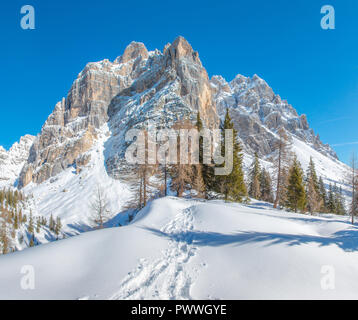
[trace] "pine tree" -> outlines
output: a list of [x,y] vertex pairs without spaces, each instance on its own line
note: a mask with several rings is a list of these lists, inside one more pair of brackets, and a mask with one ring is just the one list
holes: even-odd
[[223,193],[226,200],[230,200],[237,201],[241,202],[247,195],[247,189],[245,184],[243,171],[242,166],[242,149],[238,139],[236,130],[234,129],[234,125],[227,109],[224,122],[222,126],[222,133],[221,154],[225,156],[225,130],[228,129],[233,131],[233,158],[232,169],[231,173],[227,175],[217,176],[216,179],[217,180],[216,187],[219,187],[219,192]]
[[315,165],[313,161],[312,157],[310,157],[310,161],[308,167],[306,177],[306,179],[307,183],[310,178],[311,180],[316,192],[320,197],[320,188],[318,179],[315,168]]
[[296,212],[299,210],[303,212],[305,207],[306,201],[306,197],[303,179],[303,172],[301,168],[300,164],[295,155],[292,164],[289,170],[288,180],[287,193],[287,206]]
[[260,200],[262,200],[268,202],[273,203],[272,183],[272,181],[269,172],[267,171],[263,168],[261,171],[260,178],[260,195],[261,193]]
[[345,206],[345,202],[342,191],[342,187],[339,188],[338,197],[338,208],[339,208],[337,213],[343,215],[347,214],[346,213]]
[[59,235],[61,231],[62,225],[60,217],[57,217],[56,219],[55,234],[58,236]]
[[34,229],[33,218],[32,211],[30,211],[30,216],[29,218],[28,231],[31,235],[32,234],[34,233]]
[[250,179],[249,192],[249,196],[255,199],[260,199],[261,195],[260,181],[261,171],[260,165],[257,153],[255,153],[255,157],[251,165],[251,169],[249,175]]
[[334,213],[336,210],[335,203],[334,194],[332,186],[332,184],[330,184],[329,187],[327,203],[327,209],[329,213]]
[[22,209],[19,210],[18,221],[18,222],[20,226],[23,222],[23,216]]
[[5,219],[3,219],[0,231],[0,242],[1,246],[2,254],[4,254],[8,253],[10,244],[9,241],[9,239],[7,233],[7,227]]
[[[180,143],[188,143],[185,141],[180,141],[180,134],[177,138],[177,163],[171,165],[170,171],[171,179],[171,187],[172,191],[176,192],[178,197],[182,197],[186,190],[191,190],[194,183],[195,174],[194,167],[191,163],[190,153],[188,159],[188,163],[182,163],[181,158],[181,153]],[[193,124],[188,121],[178,121],[173,127],[173,129],[178,130],[186,129],[189,130],[194,128]],[[187,149],[190,150],[190,148]]]
[[334,205],[335,210],[334,213],[341,215],[345,214],[344,201],[343,195],[342,194],[342,190],[340,186],[339,190],[335,182],[333,187],[333,191]]
[[355,153],[353,152],[351,156],[350,165],[351,168],[349,174],[348,172],[347,180],[352,190],[352,199],[350,205],[351,223],[354,224],[354,217],[357,213],[358,209],[358,197],[357,195],[358,177],[357,162]]
[[274,160],[274,164],[276,173],[276,195],[274,203],[274,208],[277,208],[278,205],[282,205],[285,201],[282,197],[286,196],[287,192],[285,187],[290,157],[290,144],[288,135],[287,135],[285,130],[282,126],[278,131],[279,140],[275,143],[277,154]]
[[53,215],[51,214],[49,222],[49,229],[52,231],[54,231],[55,223],[54,218],[53,220]]
[[[199,161],[201,172],[202,181],[204,186],[203,191],[204,189],[204,197],[207,198],[209,197],[209,192],[213,190],[214,186],[215,175],[214,174],[214,167],[212,163],[208,164],[204,162],[204,138],[200,135],[199,142]],[[199,133],[203,130],[203,124],[200,115],[198,111],[197,116],[196,124],[195,126]],[[199,176],[199,183],[201,178]]]
[[34,247],[35,245],[35,240],[34,235],[31,235],[30,244],[29,242],[29,247]]
[[323,204],[323,200],[320,191],[320,185],[317,176],[314,163],[312,157],[310,157],[310,161],[308,167],[306,177],[306,183],[307,205],[307,209],[311,214],[315,212],[317,212],[321,209]]
[[4,210],[3,209],[4,204],[5,196],[4,190],[0,190],[0,211]]
[[17,230],[19,227],[18,220],[18,216],[16,213],[14,219],[14,225],[13,223],[14,229],[15,230]]
[[41,222],[40,217],[37,217],[36,226],[36,233],[40,233]]
[[[168,168],[166,164],[161,167],[156,159],[151,157],[151,146],[155,143],[154,139],[148,131],[144,129],[142,138],[144,145],[140,147],[143,158],[140,162],[132,166],[131,167],[134,174],[128,179],[132,180],[131,186],[135,195],[127,204],[125,208],[138,210],[146,206],[148,201],[152,198],[162,195],[166,195],[167,177]],[[162,175],[160,172],[159,168],[164,168],[164,184],[160,182],[154,184],[150,180],[155,174],[158,181],[162,180]],[[157,190],[155,194],[150,190]]]
[[322,177],[320,177],[319,180],[319,191],[322,201],[322,205],[320,209],[320,212],[325,212],[327,209],[327,196],[326,191]]
[[315,212],[317,212],[322,208],[322,204],[323,202],[321,196],[319,192],[318,184],[316,184],[315,180],[313,175],[310,175],[306,183],[307,185],[307,193],[306,191],[307,197],[307,209],[311,214]]

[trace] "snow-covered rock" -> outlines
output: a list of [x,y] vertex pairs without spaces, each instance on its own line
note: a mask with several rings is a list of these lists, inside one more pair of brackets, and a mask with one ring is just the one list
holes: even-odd
[[247,152],[251,154],[257,152],[260,157],[265,157],[271,154],[274,150],[277,129],[283,127],[288,131],[290,135],[296,137],[328,157],[338,158],[330,146],[322,143],[319,138],[309,126],[305,114],[299,116],[296,111],[286,100],[282,100],[280,96],[275,94],[266,82],[255,74],[252,78],[243,76],[239,74],[231,82],[227,82],[222,76],[213,76],[211,81],[218,113],[221,118],[225,115],[226,109],[229,109],[239,135]]
[[26,135],[21,137],[19,142],[15,142],[12,146],[8,151],[0,146],[0,187],[5,187],[14,186],[16,183],[20,173],[29,156],[30,149],[36,137],[30,135]]
[[109,172],[113,177],[120,170],[118,158],[123,157],[124,134],[128,129],[142,127],[150,121],[158,125],[162,123],[169,125],[180,119],[194,119],[198,110],[202,114],[203,120],[208,126],[218,126],[218,118],[212,96],[211,87],[207,73],[200,60],[198,54],[183,37],[178,37],[173,43],[165,47],[162,53],[158,50],[148,52],[143,43],[132,42],[126,49],[123,55],[117,58],[113,63],[107,60],[88,64],[72,85],[67,97],[57,104],[53,112],[48,118],[35,142],[27,163],[20,175],[19,186],[24,188],[29,182],[41,183],[63,171],[68,167],[76,164],[78,158],[92,146],[96,137],[96,131],[108,121],[111,132],[111,138],[108,144],[109,148],[106,152],[106,161]]
[[[206,127],[216,128],[228,107],[244,148],[244,167],[247,173],[254,152],[258,152],[263,165],[272,172],[271,160],[278,128],[284,127],[293,142],[293,148],[305,169],[311,155],[316,165],[318,174],[322,176],[327,187],[331,183],[337,183],[349,198],[350,192],[344,181],[348,167],[336,159],[335,153],[328,145],[324,145],[310,127],[304,115],[299,116],[294,108],[276,94],[263,79],[255,75],[251,78],[240,75],[230,82],[219,76],[214,76],[210,81],[198,54],[183,37],[178,37],[174,42],[165,46],[163,50],[148,51],[143,43],[131,42],[122,54],[112,62],[107,60],[88,63],[74,82],[66,98],[58,102],[36,138],[27,144],[26,152],[21,153],[21,161],[15,166],[5,152],[0,150],[0,156],[7,159],[0,167],[3,171],[4,183],[13,183],[18,179],[20,188],[33,195],[37,207],[32,209],[39,214],[61,216],[68,224],[87,223],[88,205],[91,189],[100,181],[106,186],[111,186],[110,201],[119,207],[112,210],[120,213],[130,195],[126,181],[126,164],[123,158],[126,146],[124,137],[128,129],[134,128],[170,126],[179,119],[195,119],[198,110]],[[117,202],[118,195],[120,191],[121,204]],[[62,192],[63,188],[72,192]]]

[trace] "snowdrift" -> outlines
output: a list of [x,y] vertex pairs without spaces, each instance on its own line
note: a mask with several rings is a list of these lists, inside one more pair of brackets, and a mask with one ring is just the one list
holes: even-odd
[[[167,197],[152,202],[138,214],[130,225],[84,233],[78,236],[28,249],[0,257],[0,299],[313,299],[356,299],[358,291],[358,228],[350,225],[347,217],[328,216],[316,217],[274,210],[268,203],[254,202],[250,205],[233,204],[216,201],[208,202]],[[35,290],[23,290],[21,286],[22,278],[27,275],[21,273],[23,266],[32,266],[35,273]],[[327,269],[330,271],[330,286],[326,286]]]

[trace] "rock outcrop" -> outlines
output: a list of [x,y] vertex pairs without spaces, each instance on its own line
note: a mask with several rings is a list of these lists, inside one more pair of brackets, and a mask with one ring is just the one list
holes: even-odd
[[222,76],[212,76],[211,83],[219,116],[223,117],[228,107],[239,135],[247,152],[252,154],[256,152],[262,157],[268,157],[274,150],[274,146],[277,139],[277,130],[281,127],[285,128],[290,134],[295,136],[322,153],[333,158],[337,158],[336,154],[328,145],[324,145],[319,138],[309,126],[307,120],[306,115],[299,116],[294,108],[273,91],[265,81],[255,74],[252,78],[238,75],[229,84]]
[[0,146],[0,187],[16,185],[20,172],[24,165],[27,161],[29,156],[30,149],[36,137],[30,135],[26,135],[21,137],[19,142],[14,143],[12,147],[8,151]]
[[210,79],[200,60],[199,55],[183,37],[178,37],[174,42],[165,46],[162,52],[158,50],[148,51],[143,43],[133,42],[129,44],[122,55],[111,62],[107,60],[87,64],[74,82],[66,98],[58,102],[33,143],[27,160],[19,176],[19,186],[23,187],[31,182],[40,183],[72,166],[79,170],[91,160],[87,153],[95,143],[98,133],[105,127],[109,128],[110,133],[105,145],[105,157],[107,172],[114,177],[119,177],[122,169],[123,157],[126,146],[124,135],[130,128],[167,127],[172,126],[176,121],[184,119],[195,119],[197,112],[201,114],[205,126],[211,128],[218,127],[220,118],[228,107],[234,120],[245,149],[249,153],[257,152],[263,157],[268,156],[273,151],[277,130],[281,125],[289,132],[328,156],[336,157],[334,151],[328,146],[322,144],[320,140],[309,127],[306,117],[298,115],[294,108],[275,94],[265,81],[256,76],[249,78],[239,75],[229,83],[219,76]]
[[142,43],[132,42],[125,50],[123,54],[112,62],[105,60],[95,63],[89,63],[74,82],[68,94],[67,98],[56,104],[53,112],[47,120],[31,149],[29,158],[20,175],[19,184],[20,188],[31,182],[40,183],[57,174],[68,167],[81,163],[81,156],[91,148],[96,137],[96,133],[104,124],[109,123],[111,134],[110,141],[111,149],[106,151],[106,157],[108,172],[112,175],[119,170],[119,157],[123,156],[124,140],[124,134],[129,128],[146,126],[148,121],[171,125],[178,120],[190,118],[194,119],[199,110],[207,126],[218,126],[219,122],[207,72],[202,65],[198,54],[183,37],[178,37],[173,43],[165,47],[163,53],[158,50],[149,52]]

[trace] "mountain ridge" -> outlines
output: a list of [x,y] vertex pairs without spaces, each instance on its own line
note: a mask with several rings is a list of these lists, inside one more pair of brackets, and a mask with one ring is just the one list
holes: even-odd
[[272,90],[267,83],[256,74],[250,78],[239,74],[228,83],[222,76],[214,76],[210,79],[200,60],[199,55],[183,37],[179,36],[170,44],[165,45],[163,50],[148,51],[142,42],[131,42],[120,56],[111,62],[107,59],[97,62],[88,63],[72,84],[67,96],[57,103],[33,143],[18,178],[20,189],[31,182],[41,183],[72,166],[78,170],[89,163],[90,159],[88,152],[95,143],[102,126],[107,123],[110,130],[109,147],[106,151],[106,162],[108,173],[113,177],[118,178],[120,160],[123,156],[125,132],[131,128],[142,128],[150,122],[157,124],[163,121],[168,127],[179,119],[188,118],[193,120],[199,110],[206,127],[218,127],[225,110],[229,108],[232,117],[246,153],[253,155],[256,151],[263,160],[268,160],[274,149],[277,129],[282,126],[290,133],[327,157],[338,159],[333,149],[327,144],[323,144],[320,139],[309,126],[305,115],[298,115],[295,109]]

